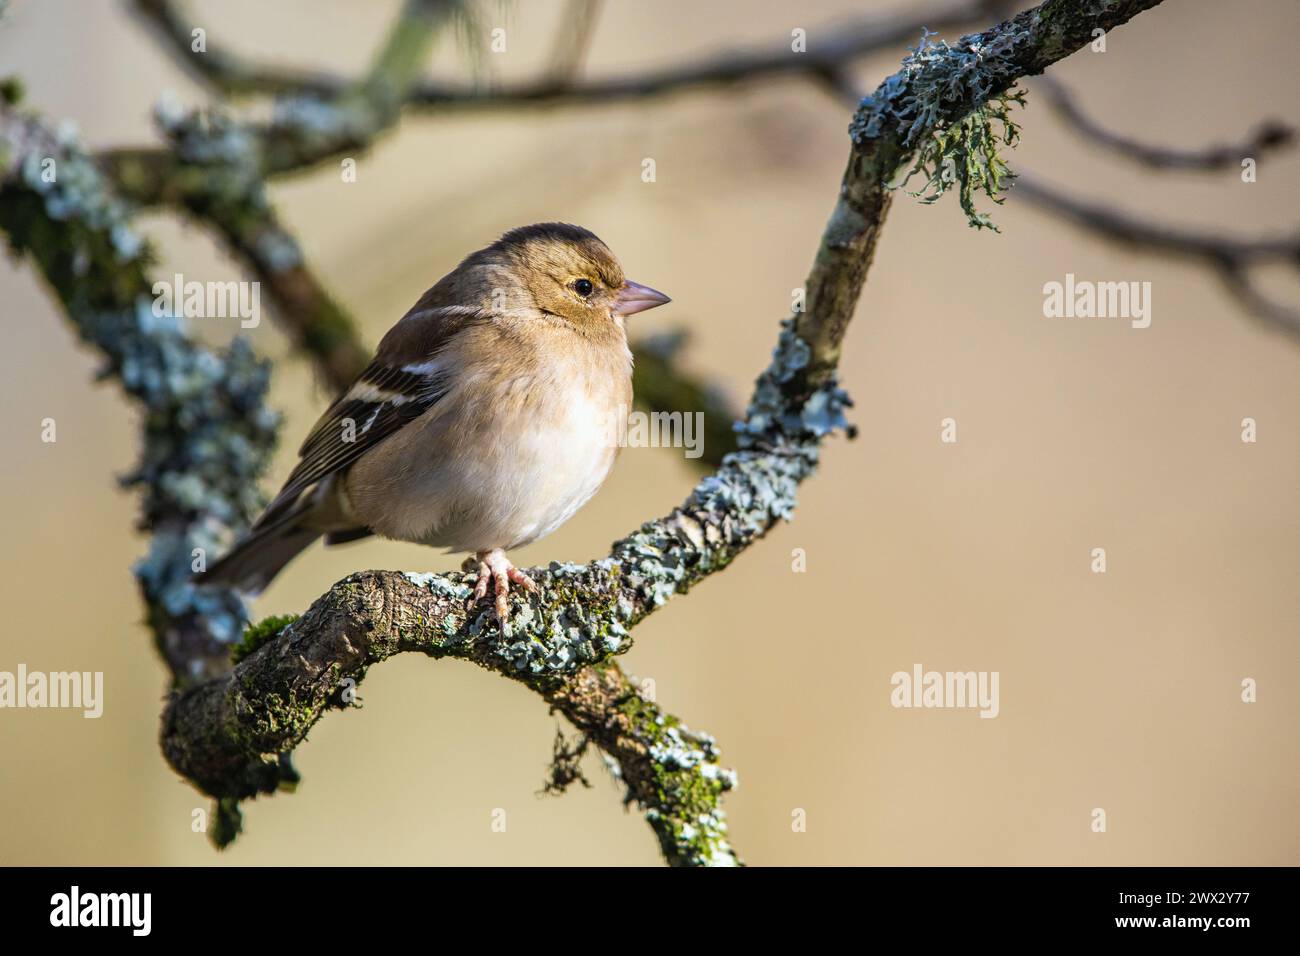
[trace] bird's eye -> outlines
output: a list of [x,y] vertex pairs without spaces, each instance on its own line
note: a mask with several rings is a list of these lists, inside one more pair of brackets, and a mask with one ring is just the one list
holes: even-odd
[[589,280],[584,278],[575,281],[573,287],[579,296],[585,298],[591,295],[594,289],[593,283]]

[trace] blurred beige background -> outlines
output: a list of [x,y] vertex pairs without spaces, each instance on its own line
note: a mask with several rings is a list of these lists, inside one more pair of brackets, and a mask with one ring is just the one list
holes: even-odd
[[[898,197],[846,347],[842,378],[857,402],[858,441],[833,440],[793,522],[639,628],[624,667],[655,682],[663,706],[716,736],[741,785],[726,801],[734,844],[752,864],[1300,864],[1297,637],[1300,620],[1300,345],[1257,326],[1205,271],[1099,243],[1013,200],[993,211],[1002,235],[968,229],[951,197],[929,208]],[[104,670],[105,716],[96,722],[67,711],[0,711],[0,863],[159,863],[656,864],[652,833],[593,758],[593,789],[539,797],[556,723],[533,694],[465,664],[399,658],[374,669],[362,688],[365,709],[324,719],[299,751],[300,791],[247,805],[244,836],[223,856],[191,829],[191,811],[208,803],[165,766],[155,740],[164,676],[144,627],[130,568],[145,544],[131,529],[138,502],[113,484],[137,455],[136,416],[112,386],[91,383],[95,366],[27,265],[0,262],[0,406],[6,534],[0,553],[0,669]],[[275,186],[273,197],[329,286],[356,314],[370,342],[464,254],[512,226],[553,217],[586,224],[609,242],[634,277],[672,293],[675,304],[635,320],[641,331],[691,327],[690,363],[742,401],[806,272],[844,167],[848,112],[806,81],[781,80],[610,107],[414,117],[361,161],[358,183],[343,186],[334,168]],[[1105,55],[1078,54],[1057,70],[1111,128],[1171,146],[1234,139],[1265,116],[1299,124],[1293,45],[1300,9],[1286,0],[1186,0],[1153,10],[1112,35]],[[153,141],[149,107],[163,89],[195,104],[204,96],[118,3],[16,0],[0,33],[0,73],[21,75],[32,107],[74,121],[92,147]],[[1160,220],[1251,233],[1296,227],[1298,151],[1261,163],[1259,179],[1148,174],[1081,143],[1032,93],[1014,165]],[[815,43],[847,15],[901,5],[869,2],[607,3],[588,59],[590,76],[686,61],[722,48],[785,44],[796,25]],[[395,3],[208,1],[193,6],[213,45],[346,72],[364,67]],[[698,476],[676,450],[631,449],[600,496],[556,535],[514,555],[523,564],[590,559],[639,522],[680,502]],[[255,604],[256,615],[301,610],[339,576],[361,567],[447,569],[457,559],[382,541],[303,557]],[[1001,715],[990,721],[963,710],[893,710],[889,675],[918,663],[934,669],[1000,671]],[[1041,287],[1065,276],[1153,283],[1154,322],[1141,332],[1120,321],[1043,319]],[[327,400],[269,320],[251,336],[277,363],[273,399],[288,415],[270,489],[289,471],[291,449]],[[509,28],[509,54],[484,60],[492,76],[526,78],[546,63],[561,6],[531,2],[486,19]],[[199,230],[160,216],[146,222],[164,257],[158,273],[234,279],[233,266]],[[456,78],[470,69],[451,40],[439,46],[434,72]],[[862,63],[864,87],[894,69],[901,49]],[[1091,548],[1107,548],[1109,573],[1090,573]],[[957,419],[958,444],[940,444],[939,421]],[[1244,416],[1259,421],[1258,444],[1239,441]],[[1297,284],[1274,275],[1269,288],[1295,301]],[[39,442],[45,416],[58,420],[58,443]],[[1090,832],[1092,808],[1107,810],[1108,833]],[[657,159],[658,182],[640,182],[644,156]],[[1258,703],[1239,701],[1245,677],[1258,681]],[[793,548],[807,549],[807,574],[791,573]],[[508,832],[491,831],[493,809],[507,809]],[[796,808],[807,812],[807,833],[791,832]]]

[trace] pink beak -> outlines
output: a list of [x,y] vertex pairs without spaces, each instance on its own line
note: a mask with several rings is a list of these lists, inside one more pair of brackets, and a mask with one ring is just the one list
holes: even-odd
[[617,295],[612,311],[617,314],[624,317],[653,308],[671,301],[668,296],[658,291],[627,279]]

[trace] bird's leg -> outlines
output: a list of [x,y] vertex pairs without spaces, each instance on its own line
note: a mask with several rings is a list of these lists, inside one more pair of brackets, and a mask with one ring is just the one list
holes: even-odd
[[479,552],[475,556],[478,563],[478,575],[474,595],[474,602],[482,600],[488,594],[489,582],[493,585],[495,592],[495,609],[499,620],[503,622],[507,619],[508,607],[508,598],[511,583],[516,584],[533,593],[539,590],[535,582],[512,564],[501,549],[494,549],[489,551]]

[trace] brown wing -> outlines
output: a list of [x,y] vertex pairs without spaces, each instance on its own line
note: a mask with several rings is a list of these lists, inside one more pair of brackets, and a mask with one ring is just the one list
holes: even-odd
[[278,495],[253,527],[257,530],[282,518],[308,489],[330,476],[341,472],[371,449],[434,406],[450,386],[450,370],[442,366],[437,357],[453,335],[468,324],[486,317],[469,309],[425,306],[440,287],[436,286],[385,336],[374,359],[351,387],[325,411],[299,449],[300,459]]

